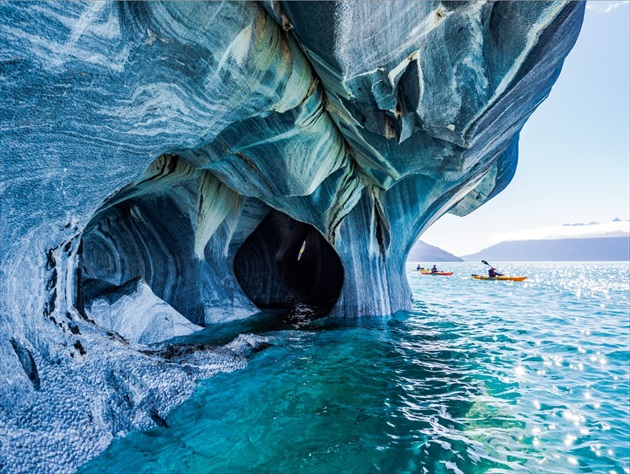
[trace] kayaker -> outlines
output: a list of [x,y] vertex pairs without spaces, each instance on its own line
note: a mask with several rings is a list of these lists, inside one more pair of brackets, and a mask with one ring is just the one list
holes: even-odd
[[439,270],[437,268],[435,264],[434,264],[432,268],[431,269],[431,273],[438,273]]
[[495,268],[494,267],[490,267],[488,271],[488,274],[490,278],[493,278],[499,276],[503,276],[503,274],[497,272]]
[[421,265],[419,264],[418,264],[416,269],[417,271],[421,271],[422,269]]

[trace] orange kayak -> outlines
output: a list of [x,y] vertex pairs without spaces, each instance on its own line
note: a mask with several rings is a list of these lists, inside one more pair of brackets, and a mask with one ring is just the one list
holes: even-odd
[[473,274],[471,278],[478,280],[488,280],[511,281],[523,281],[527,279],[529,277],[525,276],[501,276],[493,277],[477,275]]
[[424,275],[429,275],[446,276],[450,276],[454,273],[452,272],[442,272],[444,271],[433,272],[433,273],[429,271],[421,271],[421,274]]

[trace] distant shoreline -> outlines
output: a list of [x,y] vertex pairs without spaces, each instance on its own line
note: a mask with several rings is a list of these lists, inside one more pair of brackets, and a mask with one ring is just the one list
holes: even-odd
[[458,262],[458,261],[475,262],[485,259],[490,261],[513,262],[624,262],[630,261],[630,235],[614,237],[601,237],[550,239],[513,240],[501,242],[474,253],[458,256],[452,254],[434,246],[418,241],[408,256],[408,261]]

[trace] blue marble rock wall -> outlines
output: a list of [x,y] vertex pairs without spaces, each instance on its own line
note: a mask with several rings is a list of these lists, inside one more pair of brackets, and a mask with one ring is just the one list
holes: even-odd
[[[552,87],[579,32],[585,5],[575,2],[259,2],[41,2],[4,2],[0,4],[0,131],[1,174],[0,361],[5,382],[0,385],[0,464],[2,471],[71,472],[106,447],[113,437],[162,422],[166,412],[189,395],[197,379],[244,366],[245,356],[265,342],[247,335],[221,350],[196,346],[180,353],[163,341],[207,325],[247,317],[290,292],[292,300],[330,299],[332,313],[349,317],[389,313],[410,307],[411,295],[404,276],[405,257],[418,236],[446,211],[465,216],[504,189],[516,170],[519,130]],[[287,261],[302,237],[307,244],[301,264]],[[304,282],[322,288],[305,292]]]

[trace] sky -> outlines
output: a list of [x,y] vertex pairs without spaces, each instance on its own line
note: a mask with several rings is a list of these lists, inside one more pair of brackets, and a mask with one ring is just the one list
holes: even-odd
[[530,117],[521,133],[518,165],[514,179],[503,192],[467,216],[459,217],[446,214],[419,238],[458,256],[479,251],[503,240],[515,240],[535,234],[540,236],[551,228],[573,223],[609,222],[616,218],[630,220],[630,1],[588,1],[582,29],[575,46],[566,59],[561,73],[549,96]]

